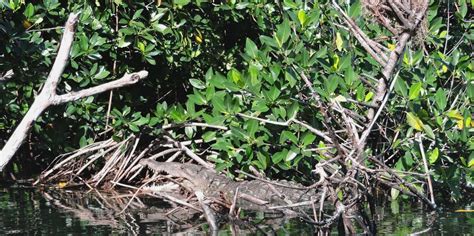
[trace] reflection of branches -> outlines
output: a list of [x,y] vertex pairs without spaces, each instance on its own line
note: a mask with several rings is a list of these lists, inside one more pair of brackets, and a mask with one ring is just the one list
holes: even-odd
[[87,221],[92,225],[109,225],[112,227],[117,227],[120,225],[114,215],[113,209],[105,208],[93,208],[87,205],[83,205],[83,201],[80,202],[79,193],[69,193],[67,197],[63,196],[61,192],[42,192],[44,198],[51,202],[55,206],[65,211],[72,213],[76,217],[83,221]]

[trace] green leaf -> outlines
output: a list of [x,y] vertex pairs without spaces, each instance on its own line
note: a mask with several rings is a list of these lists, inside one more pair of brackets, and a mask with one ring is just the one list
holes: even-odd
[[297,16],[300,23],[302,27],[304,27],[306,20],[307,22],[307,17],[305,11],[302,9],[301,8],[298,12]]
[[395,83],[395,89],[398,93],[404,97],[408,96],[407,95],[407,85],[405,81],[403,79],[399,78]]
[[444,110],[446,107],[447,103],[446,92],[441,88],[439,88],[436,93],[435,96],[435,100],[436,104],[441,111],[445,111]]
[[423,125],[423,129],[428,137],[432,139],[435,139],[435,137],[434,133],[432,129],[429,125],[425,124]]
[[339,32],[337,32],[336,35],[336,41],[335,39],[337,49],[338,51],[342,51],[343,44],[343,40]]
[[266,96],[266,98],[270,101],[275,101],[277,99],[281,92],[282,91],[275,86],[272,86],[270,89],[270,90],[264,92]]
[[230,73],[230,77],[235,84],[240,84],[241,81],[241,79],[242,81],[240,72],[235,69],[233,69],[228,73]]
[[[469,160],[467,164],[467,167],[470,168],[474,167],[474,152],[471,152],[470,157],[469,155]],[[473,5],[474,7],[474,4]]]
[[464,19],[467,13],[468,9],[467,10],[467,5],[466,0],[458,0],[459,5],[460,5],[458,9],[459,9],[459,13],[462,18]]
[[277,164],[281,162],[288,154],[288,150],[284,149],[283,151],[279,152],[276,153],[272,155],[272,162],[275,164]]
[[422,87],[422,83],[420,82],[414,84],[410,87],[409,94],[409,100],[412,100],[418,98]]
[[142,117],[136,121],[133,122],[133,124],[135,124],[137,126],[141,126],[145,124],[149,123],[150,117],[149,119],[149,115],[145,117]]
[[131,111],[131,107],[127,106],[126,106],[123,111],[122,114],[123,116],[127,116]]
[[79,44],[82,50],[85,51],[88,49],[89,41],[89,40],[85,35],[81,35],[80,38]]
[[337,190],[337,196],[340,201],[344,201],[342,200],[344,199],[342,190],[338,189]]
[[268,106],[266,104],[265,100],[255,100],[254,102],[253,100],[252,106],[252,110],[259,112],[265,112],[269,110]]
[[370,92],[367,93],[364,99],[364,102],[368,102],[373,98],[374,94],[371,90]]
[[125,41],[125,39],[124,38],[120,38],[118,41],[117,47],[122,48],[128,47],[131,43],[132,42]]
[[344,77],[345,81],[346,84],[349,85],[349,86],[353,84],[353,82],[357,80],[358,79],[358,75],[355,72],[352,66],[348,66],[345,71]]
[[104,66],[101,66],[98,73],[94,76],[94,79],[100,80],[106,78],[110,73],[110,72],[106,70]]
[[280,143],[284,143],[286,140],[290,140],[291,141],[295,144],[297,144],[298,140],[298,139],[295,134],[291,133],[293,132],[287,131],[286,130],[282,132],[280,136]]
[[151,118],[148,125],[152,127],[153,127],[157,124],[163,121],[161,119],[157,117],[152,117],[154,118]]
[[264,171],[267,167],[267,159],[265,155],[260,152],[257,152],[257,158],[259,162],[261,165],[262,169],[264,169]]
[[137,126],[134,124],[130,123],[129,125],[128,123],[128,127],[129,127],[131,131],[135,132],[139,132],[140,131],[138,127],[139,126]]
[[194,94],[188,95],[188,99],[198,105],[203,105],[207,104],[207,101],[205,97],[198,91],[197,90]]
[[224,99],[222,97],[214,96],[211,101],[213,106],[216,111],[221,112],[226,112],[226,107],[224,105]]
[[297,102],[293,102],[287,110],[287,118],[289,119],[294,118],[297,114],[299,110],[299,104]]
[[251,39],[247,38],[246,40],[245,51],[246,54],[253,58],[256,58],[258,54],[258,49],[256,45]]
[[173,2],[174,4],[179,6],[181,7],[186,5],[190,3],[192,1],[190,0],[173,0]]
[[307,133],[303,136],[303,140],[302,142],[304,146],[310,145],[311,144],[315,141],[316,137],[316,136],[311,133]]
[[454,109],[456,110],[450,110],[446,113],[449,118],[452,118],[458,120],[463,120],[463,117],[458,110]]
[[276,26],[277,30],[275,34],[274,35],[275,38],[279,47],[281,48],[286,41],[288,40],[289,36],[290,36],[291,30],[288,19],[286,19],[279,25]]
[[264,35],[262,36],[259,37],[259,38],[262,43],[272,47],[277,48],[279,47],[279,45],[275,39]]
[[25,17],[28,19],[30,19],[34,14],[35,8],[34,10],[34,5],[32,3],[28,3],[28,4],[24,12]]
[[430,164],[434,164],[437,161],[439,156],[439,152],[438,148],[435,148],[431,153],[429,157],[429,160]]
[[205,142],[207,143],[214,140],[216,137],[216,132],[214,131],[209,131],[205,133],[202,136],[202,137],[204,141]]
[[330,94],[334,93],[337,88],[339,84],[339,80],[340,80],[338,76],[332,76],[325,80],[325,82],[326,92]]
[[143,12],[143,9],[140,9],[136,11],[132,17],[132,20],[136,20],[140,17],[142,12]]
[[297,81],[293,76],[292,74],[285,71],[285,81],[289,81],[288,82],[290,86],[290,87],[294,87],[296,85]]
[[414,114],[410,112],[408,112],[407,115],[407,121],[410,126],[419,131],[422,131],[423,129],[423,122]]
[[206,87],[203,81],[196,79],[191,79],[189,80],[191,85],[196,88],[199,89],[205,89]]
[[185,133],[188,138],[191,139],[195,133],[194,131],[195,127],[185,127]]
[[254,136],[255,138],[255,134],[257,131],[259,126],[259,122],[256,120],[249,120],[247,121],[246,122],[248,135],[253,138]]
[[79,141],[79,146],[82,147],[86,146],[87,144],[87,139],[85,135],[81,137]]
[[139,41],[137,44],[138,49],[143,53],[145,52],[145,44],[143,42]]
[[285,159],[286,163],[287,162],[291,161],[299,154],[297,153],[292,150],[290,150],[287,155]]
[[259,68],[253,64],[250,64],[248,69],[250,76],[250,82],[252,86],[255,86],[259,84],[258,76],[259,72]]
[[337,54],[334,54],[332,58],[333,60],[333,64],[331,68],[335,71],[337,71],[339,67],[340,58],[339,57]]

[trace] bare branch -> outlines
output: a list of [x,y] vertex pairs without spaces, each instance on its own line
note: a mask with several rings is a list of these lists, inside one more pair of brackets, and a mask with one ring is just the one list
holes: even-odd
[[198,163],[203,166],[210,170],[214,171],[214,164],[208,162],[203,159],[197,155],[191,150],[180,142],[177,141],[168,136],[165,136],[166,139],[170,142],[177,148],[181,149],[182,150],[190,157]]
[[58,82],[61,77],[66,66],[69,58],[69,53],[71,49],[74,38],[76,26],[78,21],[79,14],[71,13],[65,25],[64,33],[61,41],[59,50],[51,70],[45,83],[43,89],[41,93],[53,95],[56,94],[56,90]]
[[0,171],[2,171],[20,147],[30,131],[31,127],[36,119],[51,105],[56,105],[75,100],[111,89],[116,88],[135,83],[139,80],[144,78],[149,74],[145,71],[126,75],[121,79],[91,88],[80,91],[62,95],[56,95],[57,86],[66,66],[67,66],[70,52],[74,38],[77,23],[79,14],[71,13],[69,16],[64,28],[64,31],[58,52],[53,65],[46,81],[41,91],[34,101],[27,113],[8,140],[0,152]]
[[140,71],[140,72],[129,74],[125,74],[122,78],[103,84],[94,87],[81,90],[80,91],[72,92],[62,95],[57,95],[53,97],[52,101],[52,105],[57,105],[77,100],[86,97],[101,93],[106,91],[125,86],[129,85],[134,84],[140,80],[148,76],[148,71]]
[[397,16],[397,17],[403,24],[407,29],[411,29],[412,27],[412,25],[408,20],[403,14],[403,13],[395,3],[391,1],[387,1],[390,6]]
[[191,122],[190,123],[178,124],[173,124],[163,125],[162,129],[166,129],[165,130],[174,128],[178,127],[200,127],[218,129],[223,130],[227,130],[229,129],[225,126],[217,125],[213,125],[205,123]]
[[312,83],[303,72],[299,72],[300,76],[304,81],[311,92],[311,95],[316,104],[324,118],[323,123],[328,130],[329,134],[330,139],[331,138],[332,142],[335,146],[339,152],[341,154],[345,154],[345,152],[343,148],[340,144],[336,135],[333,129],[330,125],[330,121],[331,119],[329,114],[328,113],[328,107],[321,102],[321,98],[320,97],[313,88],[313,84]]
[[33,123],[50,104],[49,98],[55,94],[55,90],[59,79],[63,72],[68,60],[70,50],[73,40],[75,32],[75,28],[78,18],[78,14],[71,13],[66,23],[65,29],[58,53],[58,54],[43,89],[33,103],[31,107],[0,152],[0,172],[5,167],[21,145],[25,139]]
[[431,200],[432,203],[435,204],[435,202],[433,188],[430,173],[427,161],[425,154],[424,147],[423,148],[422,138],[420,134],[418,132],[417,137],[418,135],[418,141],[421,154],[423,161],[425,171],[426,175],[427,182]]
[[252,116],[240,113],[238,113],[238,115],[245,118],[257,120],[261,122],[280,126],[288,126],[292,123],[295,123],[300,125],[306,128],[310,131],[326,140],[327,141],[331,143],[333,142],[331,138],[322,131],[319,130],[313,127],[308,124],[298,120],[294,118],[287,120],[289,121],[282,122],[274,121],[257,117]]
[[342,9],[337,3],[335,0],[333,0],[333,4],[336,8],[342,15],[344,19],[344,20],[348,25],[350,30],[354,35],[359,42],[366,50],[377,62],[383,66],[385,66],[386,62],[386,57],[377,46],[374,46],[375,42],[370,39],[355,23]]

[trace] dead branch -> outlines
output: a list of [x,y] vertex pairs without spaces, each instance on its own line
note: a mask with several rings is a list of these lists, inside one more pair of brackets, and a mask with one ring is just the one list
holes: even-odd
[[205,201],[205,197],[203,193],[200,191],[196,191],[195,194],[204,212],[204,215],[211,228],[212,231],[215,232],[218,230],[217,222],[215,214],[213,211]]
[[78,20],[79,14],[71,13],[65,25],[63,35],[57,56],[43,88],[39,94],[35,99],[29,110],[8,140],[0,152],[0,171],[2,171],[23,143],[29,132],[35,120],[51,105],[57,105],[100,93],[109,90],[133,84],[144,78],[149,74],[145,71],[141,71],[137,73],[126,74],[123,78],[113,81],[91,88],[62,95],[57,95],[56,91],[58,83],[68,62],[70,50],[74,39],[75,30]]

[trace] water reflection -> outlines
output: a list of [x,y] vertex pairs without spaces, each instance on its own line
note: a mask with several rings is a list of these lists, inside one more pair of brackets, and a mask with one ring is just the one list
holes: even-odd
[[[199,218],[200,213],[190,214],[180,213],[178,207],[165,202],[150,198],[143,202],[138,199],[130,201],[134,193],[104,193],[77,191],[40,191],[33,189],[26,189],[0,188],[0,234],[15,235],[92,235],[129,234],[133,235],[182,233],[187,234],[205,234],[208,229],[203,219]],[[377,216],[378,234],[403,235],[418,233],[425,235],[465,235],[474,234],[474,213],[457,213],[453,211],[459,208],[451,207],[443,207],[439,213],[430,213],[417,204],[403,204],[393,203],[378,209]],[[245,234],[265,235],[269,233],[279,235],[310,235],[315,233],[314,228],[295,219],[283,219],[276,215],[270,215],[262,213],[253,213],[246,216],[251,218],[250,222],[232,222],[222,227],[218,235]],[[463,209],[474,209],[474,203],[469,205],[464,205]],[[120,214],[118,213],[128,204],[127,210]],[[160,207],[145,207],[151,205]]]

